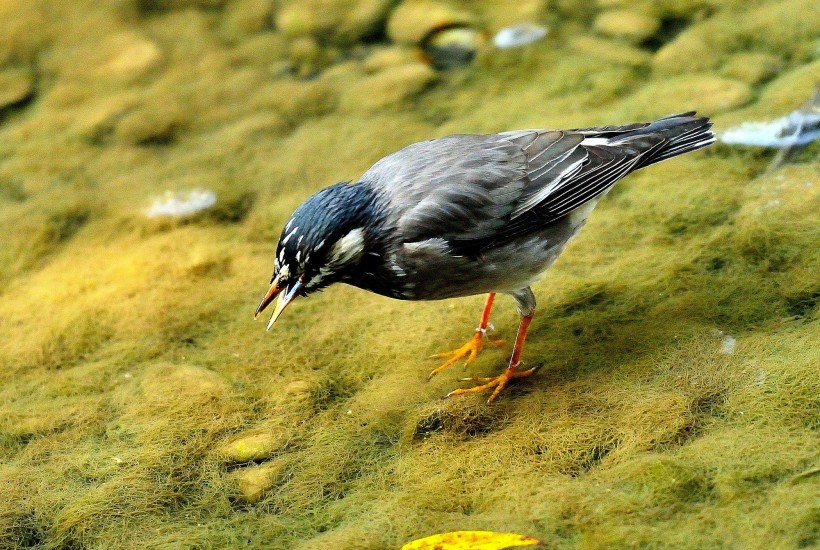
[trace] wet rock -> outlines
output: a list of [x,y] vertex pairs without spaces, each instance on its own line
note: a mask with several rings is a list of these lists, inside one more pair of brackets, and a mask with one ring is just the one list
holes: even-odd
[[611,63],[632,67],[638,67],[648,65],[651,60],[651,55],[647,52],[638,48],[625,44],[603,39],[586,36],[578,36],[570,39],[569,44],[572,49]]
[[311,35],[321,42],[327,42],[343,46],[351,45],[363,38],[378,34],[392,4],[391,0],[290,0],[279,8],[275,16],[276,28],[292,37]]
[[423,42],[422,47],[426,57],[435,69],[445,70],[467,65],[474,59],[477,53],[486,41],[483,35],[471,27],[454,27],[435,32]]
[[34,92],[34,88],[33,75],[26,69],[10,69],[0,70],[0,110],[24,102],[33,96]]
[[772,77],[780,70],[783,64],[782,60],[778,57],[774,55],[758,52],[741,52],[730,57],[723,65],[720,70],[721,75],[739,80],[749,84],[755,84]]
[[753,98],[751,87],[742,82],[705,74],[696,74],[671,78],[650,83],[633,96],[632,102],[640,107],[642,116],[653,116],[678,109],[683,105],[706,115],[710,115],[746,104]]
[[263,460],[270,457],[284,447],[287,442],[287,435],[283,433],[278,433],[271,431],[267,431],[254,434],[243,434],[224,444],[219,447],[215,453],[228,462],[239,463]]
[[259,502],[269,490],[281,480],[285,469],[285,462],[280,460],[276,460],[234,471],[230,475],[239,490],[239,499],[246,503],[251,504]]
[[419,45],[437,31],[449,28],[462,27],[471,27],[474,23],[474,17],[469,13],[457,10],[445,4],[428,0],[404,0],[391,14],[387,24],[387,33],[389,38],[396,43],[408,45]]
[[640,43],[651,37],[660,29],[661,23],[658,18],[638,12],[627,10],[610,10],[602,13],[595,19],[594,28],[598,33],[609,37],[621,39],[634,43]]
[[414,62],[386,69],[372,76],[361,80],[349,89],[342,99],[342,106],[345,110],[353,111],[362,109],[366,111],[374,111],[397,104],[417,94],[436,80],[437,76],[434,70],[424,63]]
[[119,39],[117,44],[118,52],[108,61],[100,67],[99,72],[106,75],[136,78],[142,76],[160,64],[162,60],[162,51],[154,42],[135,36],[131,37],[127,36]]

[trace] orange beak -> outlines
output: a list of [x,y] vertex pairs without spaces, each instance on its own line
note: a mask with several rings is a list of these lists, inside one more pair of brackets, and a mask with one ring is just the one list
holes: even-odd
[[304,287],[301,281],[294,282],[292,286],[279,287],[279,277],[277,276],[273,281],[269,290],[256,310],[255,318],[275,299],[279,297],[274,311],[267,325],[266,330],[270,330],[273,325],[287,306],[297,297]]
[[279,287],[279,281],[280,277],[277,275],[273,280],[269,289],[257,308],[253,319],[257,319],[259,315],[270,303],[274,301],[281,291]]

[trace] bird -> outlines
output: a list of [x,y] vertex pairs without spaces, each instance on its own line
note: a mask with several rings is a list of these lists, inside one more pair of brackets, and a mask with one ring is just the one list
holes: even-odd
[[492,377],[460,379],[478,384],[449,392],[445,397],[492,391],[487,402],[493,401],[512,380],[531,376],[537,367],[522,369],[521,357],[527,332],[535,312],[536,299],[532,289],[584,225],[598,202],[625,175],[658,162],[711,145],[715,141],[710,120],[691,111],[646,122],[564,130],[534,129],[485,134],[458,134],[414,143],[377,161],[358,180],[336,183],[307,198],[286,221],[277,245],[269,288],[256,310],[255,319],[273,302],[277,302],[267,326],[268,331],[295,298],[305,297],[338,282],[398,300],[435,300],[487,294],[479,325],[465,345],[433,357],[447,360],[430,372],[431,377],[464,358],[468,365],[486,344],[503,344],[488,335],[489,319],[496,294],[510,295],[515,301],[520,319],[510,359],[502,373]]

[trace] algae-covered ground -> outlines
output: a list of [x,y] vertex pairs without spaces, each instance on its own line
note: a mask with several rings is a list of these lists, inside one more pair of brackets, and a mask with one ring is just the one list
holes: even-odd
[[[414,141],[452,133],[619,123],[694,109],[713,118],[718,132],[742,121],[775,119],[802,105],[820,79],[820,11],[815,0],[549,0],[431,2],[375,0],[0,0],[0,548],[199,548],[390,549],[432,533],[466,529],[511,531],[537,536],[553,548],[807,548],[820,546],[820,321],[820,164],[816,142],[770,170],[773,152],[716,145],[631,175],[601,202],[587,227],[534,290],[540,303],[524,355],[525,364],[542,366],[535,377],[516,382],[491,406],[480,396],[441,401],[464,374],[459,365],[427,382],[431,354],[463,344],[477,323],[482,297],[427,303],[397,302],[341,285],[292,306],[269,334],[251,316],[269,281],[275,241],[291,210],[312,192],[335,181],[354,179],[378,158]],[[198,216],[176,220],[148,219],[144,213],[156,196],[199,189],[215,191],[218,203]],[[416,50],[437,28],[460,31],[440,38],[479,50],[470,64],[443,70]],[[549,37],[522,48],[496,50],[486,38],[505,25],[525,21],[550,26]],[[512,301],[502,296],[492,317],[499,336],[511,341],[518,320]],[[489,348],[468,369],[477,376],[499,373],[509,351]]]

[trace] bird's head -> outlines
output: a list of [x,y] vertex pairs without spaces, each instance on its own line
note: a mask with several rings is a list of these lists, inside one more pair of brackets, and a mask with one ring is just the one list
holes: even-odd
[[255,318],[271,303],[278,298],[276,306],[267,327],[269,329],[289,304],[297,297],[304,296],[345,279],[358,265],[366,245],[366,229],[370,203],[369,194],[360,184],[338,183],[313,195],[300,205],[286,223],[278,242],[270,288],[256,310]]

